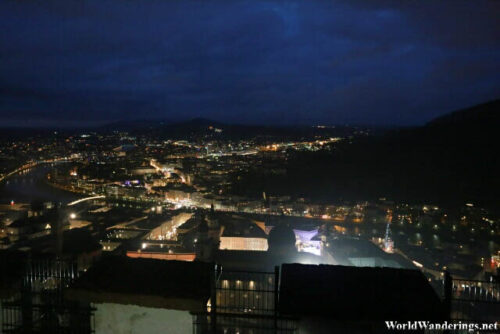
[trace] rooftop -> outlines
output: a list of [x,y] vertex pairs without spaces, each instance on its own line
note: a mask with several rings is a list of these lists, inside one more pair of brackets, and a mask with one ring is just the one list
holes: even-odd
[[210,282],[213,265],[208,263],[176,261],[168,261],[149,259],[134,259],[122,257],[105,256],[78,279],[68,292],[68,298],[97,303],[104,303],[133,304],[142,306],[194,311],[203,311],[210,294]]
[[354,320],[358,319],[371,320],[408,320],[431,319],[438,320],[443,311],[441,302],[423,274],[417,270],[385,268],[351,267],[343,266],[283,264],[281,275],[280,298],[280,310],[283,314],[326,316],[332,319],[341,320]]

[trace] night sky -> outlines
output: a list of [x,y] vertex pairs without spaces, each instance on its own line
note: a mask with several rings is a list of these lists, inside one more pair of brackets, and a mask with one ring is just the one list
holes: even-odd
[[388,0],[218,1],[161,0],[23,1],[1,0],[0,8],[0,124],[5,126],[63,126],[90,125],[119,120],[150,119],[182,120],[197,117],[210,118],[225,122],[287,124],[326,124],[419,125],[443,113],[500,97],[500,1],[421,0],[417,1]]

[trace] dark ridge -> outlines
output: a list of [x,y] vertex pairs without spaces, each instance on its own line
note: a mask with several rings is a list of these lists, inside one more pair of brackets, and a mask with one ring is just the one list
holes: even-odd
[[500,99],[495,100],[464,109],[456,111],[434,119],[427,123],[426,127],[445,126],[451,126],[468,127],[476,125],[483,125],[487,126],[500,124]]
[[497,172],[500,168],[499,150],[496,129],[500,124],[498,117],[499,100],[452,113],[437,119],[422,127],[394,130],[378,136],[359,137],[351,142],[347,141],[337,145],[333,153],[317,152],[302,152],[292,153],[284,165],[286,172],[282,175],[263,175],[256,170],[235,181],[234,192],[240,194],[252,194],[257,197],[264,191],[268,194],[280,195],[285,194],[300,197],[309,197],[318,201],[330,202],[338,200],[371,200],[383,197],[404,201],[427,203],[431,202],[454,206],[471,202],[491,208],[495,208],[500,200],[500,176]]
[[205,118],[196,118],[185,121],[172,122],[165,120],[147,120],[127,121],[112,123],[99,128],[99,131],[126,131],[133,135],[153,137],[160,139],[189,139],[194,140],[203,138],[230,139],[234,140],[247,139],[259,137],[270,137],[284,139],[294,139],[307,138],[318,135],[343,136],[349,135],[357,127],[340,126],[321,128],[305,125],[278,126],[272,125],[256,125],[228,124],[218,121]]

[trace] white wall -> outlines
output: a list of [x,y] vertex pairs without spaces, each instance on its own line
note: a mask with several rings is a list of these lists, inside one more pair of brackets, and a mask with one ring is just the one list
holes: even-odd
[[220,242],[219,249],[224,250],[240,250],[263,251],[268,251],[268,244],[267,239],[263,238],[257,238],[235,237],[220,237]]
[[187,311],[182,311],[154,308],[149,308],[133,305],[126,305],[105,303],[103,304],[96,304],[95,318],[96,334],[154,334],[158,333],[167,334],[177,334],[192,333],[193,322],[192,315]]

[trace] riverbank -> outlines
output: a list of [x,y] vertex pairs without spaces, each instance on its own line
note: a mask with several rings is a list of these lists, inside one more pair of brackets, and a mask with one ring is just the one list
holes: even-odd
[[37,161],[29,162],[6,174],[0,177],[0,184],[4,181],[13,176],[27,170],[35,168],[41,166],[45,164],[58,163],[65,162],[69,162],[73,161],[72,159],[68,158],[64,158],[52,159],[40,161]]
[[9,204],[12,200],[16,203],[30,203],[36,200],[64,203],[70,202],[82,198],[81,194],[69,191],[50,185],[46,183],[46,174],[50,168],[46,163],[38,164],[34,167],[20,171],[11,175],[0,183],[0,204]]
[[72,194],[87,195],[89,195],[88,194],[84,192],[73,186],[68,186],[56,183],[49,181],[45,176],[44,181],[47,185],[56,189],[72,193]]

